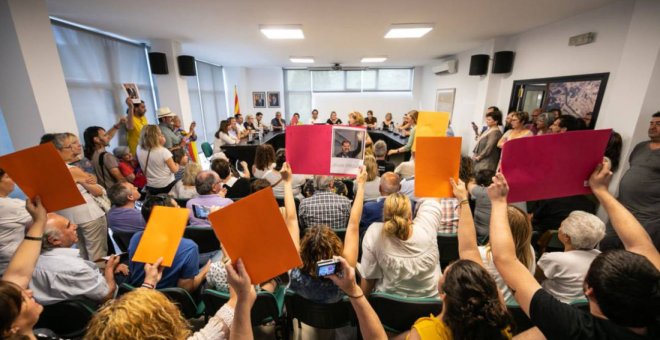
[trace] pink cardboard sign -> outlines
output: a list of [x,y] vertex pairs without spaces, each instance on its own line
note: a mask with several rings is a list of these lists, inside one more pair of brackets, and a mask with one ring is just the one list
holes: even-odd
[[602,160],[612,129],[600,130],[576,131],[563,133],[514,139],[507,142],[503,147],[501,161],[501,170],[507,180],[510,189],[508,197],[508,202],[518,202],[563,197],[591,193],[591,189],[587,186],[587,181],[596,167]]
[[330,172],[333,159],[333,125],[301,125],[295,126],[287,127],[286,132],[285,144],[287,161],[291,167],[293,174],[318,175],[327,175],[347,177],[355,177],[355,174],[335,173]]

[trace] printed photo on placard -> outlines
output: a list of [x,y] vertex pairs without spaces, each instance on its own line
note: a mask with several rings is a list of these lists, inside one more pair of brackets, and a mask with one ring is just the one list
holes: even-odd
[[365,147],[365,134],[366,132],[364,128],[358,128],[333,126],[331,153],[331,159],[330,172],[338,174],[352,174],[357,175],[360,167],[363,163]]
[[142,102],[141,101],[138,88],[136,84],[134,83],[125,83],[121,85],[124,89],[127,95],[131,99],[134,104],[138,104]]

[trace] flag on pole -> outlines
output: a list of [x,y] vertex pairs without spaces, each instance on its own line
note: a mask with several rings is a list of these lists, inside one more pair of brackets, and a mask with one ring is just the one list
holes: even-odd
[[239,97],[238,99],[237,88],[235,84],[234,93],[234,114],[240,114]]

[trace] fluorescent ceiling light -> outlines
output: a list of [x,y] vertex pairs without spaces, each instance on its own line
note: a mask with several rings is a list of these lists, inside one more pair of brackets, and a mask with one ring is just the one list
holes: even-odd
[[387,60],[387,57],[363,57],[361,60],[362,63],[378,63],[383,62]]
[[293,63],[314,63],[314,59],[311,57],[290,57],[290,61]]
[[390,26],[390,30],[386,33],[385,38],[419,38],[423,36],[429,32],[433,29],[433,25],[429,24],[395,24]]
[[304,39],[304,36],[301,25],[261,25],[260,28],[261,32],[269,39]]

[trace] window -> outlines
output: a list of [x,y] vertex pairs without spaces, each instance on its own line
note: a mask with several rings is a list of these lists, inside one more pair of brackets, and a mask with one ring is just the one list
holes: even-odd
[[[312,102],[311,79],[310,71],[302,69],[292,69],[290,70],[284,70],[284,94],[286,98],[285,101],[285,111],[287,115],[291,115],[296,112],[300,113],[302,121],[306,123],[309,120],[312,108],[311,107]],[[285,117],[289,120],[290,120],[290,117]]]
[[[136,83],[142,100],[144,100],[149,111],[147,115],[150,122],[155,122],[156,103],[147,58],[147,45],[122,40],[96,32],[90,31],[53,20],[52,27],[76,121],[79,129],[79,136],[82,140],[83,131],[88,127],[96,125],[108,129],[125,115],[126,109],[125,99],[126,95],[121,86],[122,83]],[[118,141],[126,142],[122,135],[126,132],[120,132],[119,137],[111,140],[111,148],[116,146]]]
[[381,68],[379,69],[353,70],[315,70],[311,71],[303,70],[284,70],[290,80],[285,84],[289,86],[289,90],[293,91],[292,86],[296,86],[296,91],[303,91],[302,88],[309,89],[310,86],[306,86],[310,81],[301,79],[307,77],[311,78],[311,89],[312,92],[370,92],[374,91],[391,92],[411,92],[412,90],[414,68]]
[[226,98],[224,86],[224,75],[222,67],[208,63],[196,60],[197,73],[197,77],[188,77],[188,84],[191,107],[193,118],[197,123],[198,128],[197,131],[201,138],[208,142],[213,142],[215,133],[219,127],[220,120],[227,118]]
[[9,153],[14,152],[13,142],[12,141],[9,134],[8,128],[5,121],[3,112],[0,106],[0,155],[4,155]]

